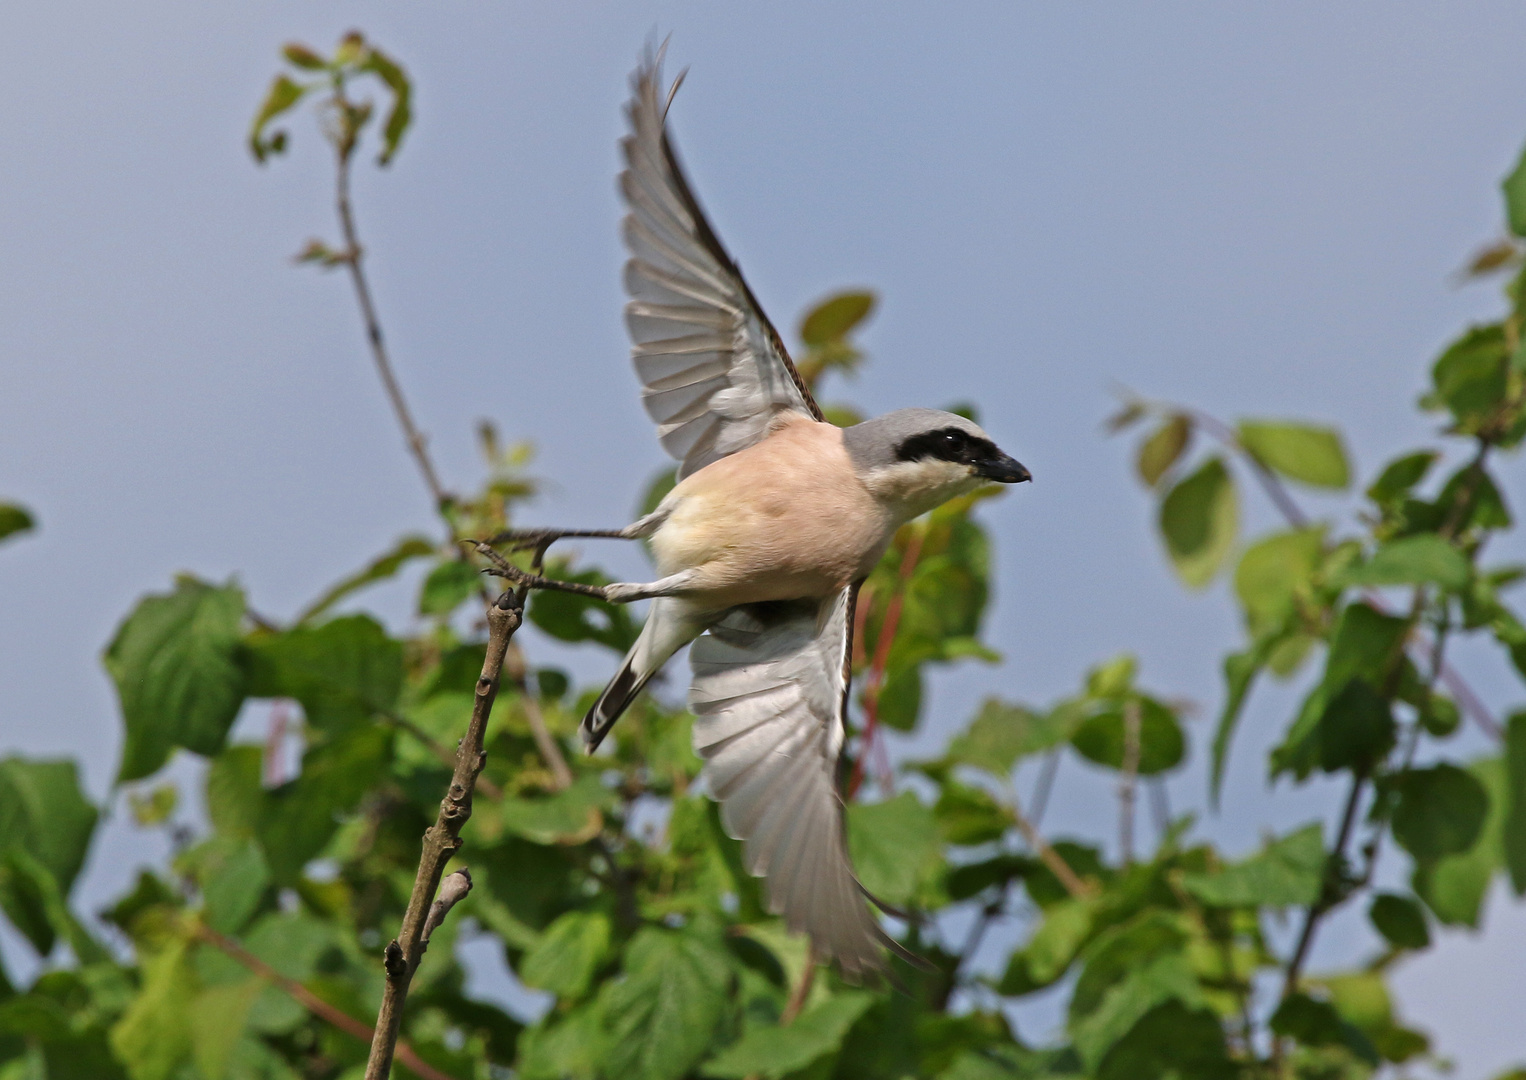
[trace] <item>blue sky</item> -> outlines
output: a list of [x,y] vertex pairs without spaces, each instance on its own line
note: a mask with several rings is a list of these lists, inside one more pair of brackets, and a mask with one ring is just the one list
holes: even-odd
[[[1491,286],[1455,289],[1448,274],[1501,228],[1496,184],[1526,140],[1526,8],[1505,3],[926,5],[768,3],[111,4],[70,1],[0,11],[0,493],[37,511],[41,533],[0,550],[0,751],[79,756],[93,794],[106,797],[119,743],[115,704],[97,654],[135,598],[183,571],[242,580],[257,607],[282,617],[406,531],[429,527],[426,502],[370,370],[343,280],[289,265],[308,236],[333,236],[327,164],[311,121],[297,121],[289,157],[258,169],[242,139],[286,39],[326,46],[357,25],[405,63],[418,85],[417,121],[394,168],[356,178],[362,224],[400,374],[450,484],[467,488],[481,475],[471,432],[480,416],[537,445],[547,492],[530,512],[535,523],[622,524],[662,457],[636,399],[620,318],[616,141],[627,75],[643,42],[671,31],[673,66],[691,68],[673,120],[701,196],[776,322],[789,329],[808,302],[841,285],[872,285],[883,304],[862,338],[873,359],[857,382],[827,388],[870,409],[978,401],[984,425],[1038,477],[985,511],[1000,555],[989,637],[1007,663],[949,671],[933,684],[926,742],[943,739],[986,692],[1042,703],[1070,690],[1090,663],[1132,649],[1151,688],[1217,707],[1219,657],[1239,632],[1224,588],[1189,597],[1172,580],[1150,532],[1151,504],[1128,474],[1130,444],[1099,433],[1116,384],[1217,412],[1339,420],[1362,475],[1434,431],[1412,408],[1428,359],[1462,326],[1499,308]],[[1398,975],[1401,1003],[1426,1018],[1469,1080],[1520,1059],[1519,1002],[1526,999],[1526,914],[1499,897],[1483,935],[1456,934]],[[1263,757],[1297,692],[1275,688],[1254,700],[1228,779],[1238,809],[1201,827],[1233,850],[1330,810],[1334,793],[1316,787],[1265,793]],[[116,815],[93,856],[80,895],[98,905],[160,850]],[[1067,764],[1050,826],[1113,835],[1103,779]],[[1331,923],[1315,965],[1354,960],[1372,947],[1359,914]],[[1499,710],[1521,697],[1487,649],[1459,658]],[[1203,803],[1201,758],[1170,785],[1176,807]],[[539,648],[593,680],[607,659]],[[408,617],[401,586],[375,599],[396,620]],[[1250,531],[1272,527],[1271,512],[1247,493]],[[1518,504],[1523,470],[1511,459],[1501,472]],[[1035,1037],[1054,1019],[1039,1005],[1023,1022]],[[1306,498],[1314,512],[1338,512],[1341,499]],[[641,565],[629,552],[608,561],[634,575]]]

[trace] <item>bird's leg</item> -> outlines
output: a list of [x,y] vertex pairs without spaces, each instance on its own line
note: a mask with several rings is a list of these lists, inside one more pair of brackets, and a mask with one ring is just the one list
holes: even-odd
[[499,533],[488,539],[485,543],[495,546],[507,544],[510,553],[537,548],[563,538],[600,538],[623,539],[628,538],[624,530],[592,530],[531,529],[527,530],[507,530]]
[[552,543],[562,538],[601,538],[634,540],[647,538],[658,529],[668,512],[659,510],[643,517],[621,529],[588,530],[566,529],[546,529],[508,530],[499,533],[487,540],[486,544],[495,547],[502,544],[510,544],[509,552],[536,549],[542,551]]
[[[598,586],[552,579],[520,569],[483,542],[477,542],[474,549],[493,565],[486,572],[535,589],[549,589],[593,597],[613,603],[627,603],[639,600],[673,595],[683,591],[692,584],[696,571],[688,569],[650,583],[614,583],[604,586]],[[545,549],[540,542],[535,545],[538,554]]]

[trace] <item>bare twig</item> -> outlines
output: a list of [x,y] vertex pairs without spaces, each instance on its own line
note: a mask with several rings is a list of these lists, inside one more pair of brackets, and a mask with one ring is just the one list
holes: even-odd
[[527,722],[538,751],[552,775],[552,785],[555,790],[564,790],[572,784],[573,776],[559,745],[550,733],[538,701],[529,684],[528,667],[523,653],[517,644],[511,644],[505,660],[505,673],[518,689]]
[[1035,828],[1040,824],[1045,813],[1062,755],[1058,749],[1049,753],[1044,760],[1029,808],[1028,815]]
[[1080,878],[1064,859],[1045,841],[1036,828],[1015,803],[1010,807],[1016,826],[1030,847],[1050,871],[1056,876],[1067,891],[1074,899],[1087,899],[1095,895],[1095,886]]
[[[315,1016],[336,1028],[363,1041],[370,1042],[374,1036],[374,1029],[320,998],[297,980],[282,975],[232,939],[198,922],[194,929],[195,937],[214,947],[297,1002]],[[407,1042],[399,1040],[396,1047],[396,1057],[407,1068],[427,1080],[455,1080],[422,1060]]]
[[419,869],[398,937],[388,944],[385,954],[386,985],[364,1080],[387,1080],[400,1030],[402,1011],[412,978],[424,953],[423,935],[428,909],[436,894],[445,864],[460,846],[460,832],[471,814],[474,788],[485,761],[483,739],[490,711],[498,690],[505,652],[522,619],[522,597],[507,591],[488,609],[489,642],[477,686],[470,724],[457,752],[453,778],[434,825],[425,833]]
[[[350,162],[354,144],[335,139],[336,161],[336,200],[338,217],[345,247],[343,261],[349,272],[375,365],[405,438],[409,450],[416,462],[437,509],[443,510],[452,500],[442,485],[428,451],[426,438],[416,425],[392,366],[363,265],[364,251],[360,244],[352,210],[350,190]],[[341,90],[335,93],[342,107],[347,105]]]
[[810,994],[814,983],[817,965],[817,958],[813,944],[808,949],[806,959],[799,981],[792,991],[780,1018],[780,1026],[788,1026],[797,1018]]
[[1356,772],[1353,777],[1336,842],[1328,859],[1320,896],[1308,910],[1293,954],[1288,964],[1281,996],[1285,998],[1297,990],[1302,968],[1312,944],[1315,931],[1322,917],[1335,906],[1339,899],[1334,875],[1340,871],[1344,861],[1344,853],[1354,828],[1356,816],[1367,781],[1366,772]]
[[1123,734],[1124,738],[1118,794],[1120,809],[1120,858],[1125,865],[1133,863],[1134,822],[1137,785],[1141,753],[1141,707],[1137,698],[1132,698],[1126,704],[1123,713]]

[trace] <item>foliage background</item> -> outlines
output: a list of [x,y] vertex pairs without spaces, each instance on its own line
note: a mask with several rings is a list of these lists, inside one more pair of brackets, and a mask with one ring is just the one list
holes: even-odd
[[[1520,135],[1517,15],[1481,4],[1442,16],[1418,6],[1375,20],[1285,9],[1272,21],[1180,8],[1019,19],[973,8],[931,26],[842,8],[824,21],[784,8],[757,19],[686,7],[630,8],[575,22],[524,9],[415,22],[402,11],[353,15],[402,54],[425,91],[415,143],[386,182],[362,181],[395,347],[449,473],[471,473],[471,423],[484,413],[541,444],[543,471],[561,486],[534,509],[538,520],[600,523],[623,514],[658,457],[620,371],[612,151],[625,70],[652,22],[674,27],[695,73],[679,113],[680,137],[722,231],[781,320],[826,287],[857,280],[879,286],[887,302],[865,338],[876,365],[855,395],[873,409],[924,400],[933,361],[943,398],[978,398],[989,423],[1039,474],[1034,491],[993,509],[999,603],[989,634],[1010,663],[934,682],[933,717],[961,717],[987,688],[1045,701],[1069,689],[1082,665],[1122,647],[1140,650],[1149,685],[1215,702],[1219,648],[1236,634],[1229,604],[1182,598],[1146,537],[1148,507],[1130,485],[1121,450],[1096,436],[1109,378],[1221,411],[1325,415],[1345,422],[1364,472],[1425,429],[1409,408],[1424,360],[1472,314],[1495,309],[1490,289],[1453,293],[1440,275],[1498,226],[1492,179],[1511,163]],[[103,794],[116,758],[114,704],[94,656],[134,597],[186,567],[213,578],[235,570],[283,615],[417,516],[418,495],[337,293],[282,266],[294,240],[326,225],[326,176],[316,154],[256,176],[236,139],[277,39],[331,40],[347,23],[294,9],[212,15],[170,5],[129,18],[86,6],[6,15],[4,83],[17,142],[5,179],[7,392],[1,405],[5,492],[41,512],[43,532],[6,549],[2,719],[9,744],[29,752],[86,753],[91,792]],[[1504,918],[1487,947],[1452,946],[1401,986],[1477,1072],[1509,1059],[1498,1039],[1521,971]],[[84,905],[119,892],[144,841],[115,824],[87,871]],[[600,440],[577,435],[522,399],[545,400],[554,379],[572,382]],[[1458,1015],[1424,993],[1464,973],[1501,1012]],[[1231,851],[1250,847],[1269,809],[1255,798],[1215,828]],[[1088,818],[1093,793],[1079,784],[1052,821],[1110,832],[1111,816]],[[1247,737],[1230,783],[1259,786],[1260,749]],[[1324,938],[1330,961],[1363,948],[1359,922]],[[1271,698],[1247,718],[1247,735],[1289,703]],[[1174,782],[1181,802],[1201,797],[1202,771]],[[604,661],[566,661],[592,678]],[[406,618],[406,586],[390,611]]]

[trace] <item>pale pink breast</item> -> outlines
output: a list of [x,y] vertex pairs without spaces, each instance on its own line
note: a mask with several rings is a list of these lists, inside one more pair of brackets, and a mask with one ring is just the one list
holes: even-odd
[[789,423],[759,444],[709,465],[682,482],[674,492],[674,511],[651,541],[663,575],[692,567],[701,570],[700,589],[719,605],[828,595],[866,573],[882,552],[891,526],[882,507],[857,480],[837,427],[803,419]]

